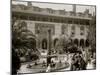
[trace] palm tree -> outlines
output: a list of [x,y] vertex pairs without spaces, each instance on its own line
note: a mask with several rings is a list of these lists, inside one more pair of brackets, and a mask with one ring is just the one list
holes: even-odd
[[[27,23],[25,21],[15,20],[14,23],[12,23],[12,44],[14,48],[17,48],[18,49],[26,47],[27,48],[27,51],[26,52],[28,51],[28,49],[32,49],[33,52],[39,52],[35,54],[38,54],[40,52],[36,49],[36,40],[35,40],[36,39],[36,36],[32,33],[32,31],[28,30],[28,28],[27,28]],[[23,50],[26,50],[26,49],[23,49]],[[36,55],[39,56],[39,55]]]

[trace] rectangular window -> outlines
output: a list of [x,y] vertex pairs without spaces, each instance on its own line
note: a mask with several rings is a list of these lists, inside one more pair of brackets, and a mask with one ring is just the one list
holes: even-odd
[[84,26],[80,26],[80,35],[84,35],[85,26],[84,28]]
[[29,19],[28,18],[27,16],[22,16],[24,15],[20,16],[20,19],[25,20]]
[[82,31],[80,34],[81,36],[85,34],[83,33]]
[[74,20],[74,24],[79,24],[79,21],[78,20]]
[[32,20],[36,21],[37,19],[37,17],[35,16],[30,16],[29,19]]
[[81,26],[80,29],[82,31],[84,31],[84,26]]
[[75,31],[75,26],[74,25],[71,27],[72,31]]
[[71,37],[74,37],[75,36],[75,32],[71,32]]
[[74,37],[75,35],[75,26],[74,24],[71,28],[71,37]]
[[91,21],[87,20],[86,22],[86,26],[87,25],[91,24],[89,22]]
[[72,20],[68,20],[68,24],[72,24]]

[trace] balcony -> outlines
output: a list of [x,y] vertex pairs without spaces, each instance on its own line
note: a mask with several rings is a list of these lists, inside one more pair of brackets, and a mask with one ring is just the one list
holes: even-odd
[[75,13],[71,11],[59,10],[54,10],[50,8],[42,8],[33,6],[31,7],[23,5],[12,5],[12,12],[17,12],[26,13],[33,14],[46,15],[52,16],[63,17],[73,18],[86,19],[91,20],[92,18],[91,19],[91,14],[80,13],[79,11],[79,13]]

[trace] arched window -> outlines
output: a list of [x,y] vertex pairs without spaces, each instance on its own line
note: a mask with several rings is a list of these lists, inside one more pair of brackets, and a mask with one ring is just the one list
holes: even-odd
[[84,44],[84,39],[81,39],[80,42],[80,46],[82,46],[83,48]]
[[87,38],[85,42],[86,47],[89,47],[89,40]]
[[78,46],[78,42],[79,43],[77,38],[76,40],[75,38],[74,43],[74,44]]
[[42,42],[42,49],[47,49],[47,39],[43,39]]

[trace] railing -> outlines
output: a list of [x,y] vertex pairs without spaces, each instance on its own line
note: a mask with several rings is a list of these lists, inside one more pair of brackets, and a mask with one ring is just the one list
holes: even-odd
[[[72,13],[67,11],[66,10],[64,14],[60,14],[60,11],[59,10],[55,10],[55,12],[54,13],[50,13],[47,9],[37,8],[37,9],[41,9],[41,11],[36,10],[36,8],[34,10],[34,7],[31,7],[31,8],[27,6],[23,7],[13,6],[12,11],[16,12],[29,13],[36,14],[49,15],[54,16],[67,17],[73,18],[77,17],[75,18],[86,19],[91,19],[92,15],[91,17],[91,14],[78,13],[74,14],[76,13]],[[26,8],[28,9],[23,9]]]

